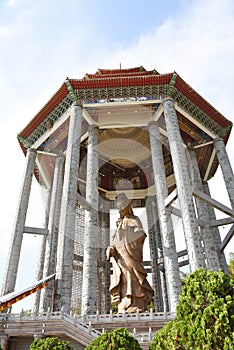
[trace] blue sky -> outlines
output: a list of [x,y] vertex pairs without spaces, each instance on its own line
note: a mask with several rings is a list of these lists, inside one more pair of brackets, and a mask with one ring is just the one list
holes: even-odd
[[[0,229],[0,284],[2,280],[3,271],[16,209],[24,166],[24,157],[17,143],[16,136],[55,92],[67,77],[74,78],[82,78],[87,72],[93,73],[99,68],[118,68],[120,63],[123,69],[142,65],[149,70],[155,68],[161,73],[176,71],[197,91],[220,111],[227,118],[234,121],[233,109],[234,71],[233,67],[234,57],[234,2],[230,0],[147,0],[140,2],[132,0],[121,1],[59,0],[0,0],[0,117],[1,135],[0,140],[1,154],[0,191],[1,195],[0,210],[1,214]],[[38,247],[39,237],[25,236],[23,247],[24,258],[20,262],[20,273],[17,287],[23,287],[34,279],[34,262]],[[27,225],[42,226],[42,194],[34,182],[33,194],[28,215]],[[212,196],[229,204],[219,170],[212,182]],[[233,139],[232,134],[227,147],[232,164],[234,164]],[[233,239],[229,250],[234,251]]]

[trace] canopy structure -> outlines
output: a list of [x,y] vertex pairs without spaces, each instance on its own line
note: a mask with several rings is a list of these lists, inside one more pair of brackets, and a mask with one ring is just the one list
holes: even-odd
[[[221,237],[218,229],[220,225],[234,224],[234,177],[225,147],[233,124],[212,106],[176,73],[160,74],[155,70],[147,71],[143,66],[129,69],[100,69],[94,74],[87,74],[81,79],[67,79],[47,103],[18,135],[18,141],[26,157],[26,167],[13,235],[8,258],[2,294],[13,292],[15,285],[23,233],[42,234],[42,243],[38,268],[37,281],[56,273],[54,288],[48,287],[36,295],[34,310],[62,310],[85,314],[108,313],[111,309],[109,291],[111,268],[104,252],[110,243],[110,210],[115,207],[115,196],[122,190],[131,200],[132,206],[145,209],[147,218],[150,261],[144,262],[151,274],[154,293],[154,304],[157,311],[175,311],[181,287],[179,268],[187,263],[192,272],[200,267],[216,270],[223,268],[227,273],[227,267],[224,250],[234,234],[234,225],[225,237]],[[25,223],[33,173],[39,182],[47,190],[48,196],[44,228],[25,227]],[[227,207],[210,196],[208,182],[216,171],[220,164],[231,205]],[[185,246],[182,250],[177,249],[173,223],[175,217],[180,218]],[[216,221],[214,207],[227,216]]]
[[[56,153],[56,149],[60,148],[65,151],[68,132],[68,115],[64,118],[64,113],[69,109],[74,101],[79,101],[84,108],[83,136],[89,123],[96,123],[103,130],[101,138],[105,141],[111,138],[112,142],[105,143],[105,147],[109,146],[117,149],[109,154],[110,158],[119,151],[114,138],[119,138],[118,123],[125,123],[130,137],[138,142],[139,139],[144,140],[144,146],[148,148],[148,140],[143,129],[150,120],[156,120],[165,132],[165,126],[163,121],[162,100],[166,95],[172,97],[175,103],[181,133],[184,143],[196,147],[196,152],[202,177],[207,180],[213,176],[218,166],[217,158],[212,153],[213,147],[210,141],[218,137],[223,138],[224,142],[227,142],[232,127],[232,123],[221,114],[193,89],[175,72],[167,74],[159,74],[156,70],[148,71],[141,66],[133,69],[120,69],[114,70],[100,69],[94,74],[86,74],[83,79],[71,79],[67,78],[60,88],[48,102],[22,131],[18,135],[19,144],[25,153],[28,147],[34,147],[39,150],[49,153]],[[49,171],[52,177],[53,157],[48,160],[44,157]],[[39,181],[43,182],[43,177],[39,175],[37,168],[36,172]],[[119,160],[114,162],[121,167],[124,163]],[[170,160],[167,167],[171,167]]]

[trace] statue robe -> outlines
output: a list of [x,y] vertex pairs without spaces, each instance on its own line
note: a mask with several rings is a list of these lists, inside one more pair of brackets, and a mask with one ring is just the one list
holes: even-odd
[[146,278],[147,277],[147,273],[143,265],[143,245],[146,235],[142,227],[141,222],[138,217],[131,214],[129,214],[125,217],[118,221],[118,225],[113,240],[112,245],[113,251],[111,260],[113,267],[113,273],[110,288],[110,294],[112,295],[114,304],[118,304],[118,312],[128,312],[145,311],[153,296],[153,291]]

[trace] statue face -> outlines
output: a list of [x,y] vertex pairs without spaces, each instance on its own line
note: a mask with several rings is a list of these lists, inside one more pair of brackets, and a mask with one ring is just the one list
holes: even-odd
[[119,211],[121,211],[125,209],[130,203],[130,201],[127,197],[120,194],[120,196],[119,194],[116,198],[116,206]]
[[123,210],[126,206],[127,205],[125,201],[123,199],[119,198],[120,199],[116,199],[116,206],[119,211]]

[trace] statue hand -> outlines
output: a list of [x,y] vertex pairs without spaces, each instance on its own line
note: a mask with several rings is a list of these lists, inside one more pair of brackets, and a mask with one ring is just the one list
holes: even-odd
[[106,253],[107,260],[111,259],[109,258],[115,256],[116,254],[115,248],[112,246],[111,246],[107,248]]

